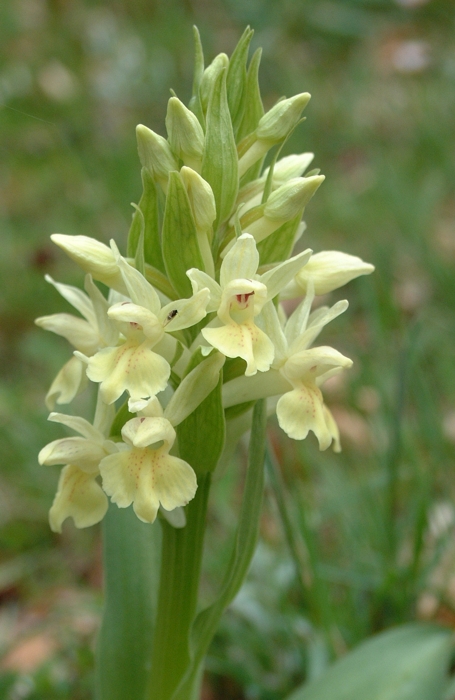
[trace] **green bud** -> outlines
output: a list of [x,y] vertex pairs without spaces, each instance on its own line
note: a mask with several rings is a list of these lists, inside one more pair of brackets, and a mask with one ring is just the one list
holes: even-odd
[[[282,158],[276,162],[273,172],[273,183],[276,188],[293,178],[301,177],[309,165],[312,161],[314,157],[314,153],[304,153],[300,154],[293,154]],[[261,181],[265,182],[269,172],[269,167],[264,172],[261,178]]]
[[227,55],[222,53],[215,57],[211,64],[204,71],[200,87],[200,93],[201,101],[204,112],[206,112],[210,97],[213,86],[222,70],[226,68],[227,69],[229,65],[229,59]]
[[[255,210],[248,211],[241,220],[242,230],[246,230],[254,236],[257,242],[262,241],[286,222],[301,214],[304,208],[324,180],[324,176],[313,176],[308,178],[293,178],[278,188],[271,194],[263,208],[263,215],[259,218],[254,217]],[[257,211],[262,211],[258,206]]]
[[170,171],[178,169],[178,164],[166,139],[152,131],[152,130],[141,124],[136,127],[136,131],[139,157],[142,164],[160,184],[165,192],[167,191],[168,180]]
[[305,207],[324,180],[324,176],[319,175],[306,178],[294,178],[288,181],[273,192],[267,200],[264,211],[264,216],[273,219],[288,220],[296,216],[299,211]]
[[214,195],[211,186],[200,175],[189,167],[183,166],[180,172],[182,181],[186,190],[196,226],[200,251],[203,258],[206,272],[214,277],[214,264],[210,246],[213,231],[212,225],[216,218],[216,207]]
[[169,141],[172,151],[190,167],[194,170],[199,171],[201,166],[205,140],[202,128],[196,116],[176,97],[172,97],[169,99],[166,120],[166,125]]
[[216,216],[216,207],[215,200],[212,189],[209,184],[196,172],[189,167],[183,166],[180,172],[183,182],[185,186],[193,213],[196,226],[199,230],[206,231],[211,228]]
[[253,165],[263,158],[272,146],[284,140],[298,123],[301,113],[311,97],[309,93],[302,93],[291,98],[280,101],[260,119],[255,133],[248,136],[239,144],[239,176],[242,177],[249,169]]
[[309,93],[301,93],[291,98],[280,101],[260,119],[256,132],[258,139],[270,140],[277,143],[284,139],[297,124],[300,118],[302,112],[308,103],[311,97]]

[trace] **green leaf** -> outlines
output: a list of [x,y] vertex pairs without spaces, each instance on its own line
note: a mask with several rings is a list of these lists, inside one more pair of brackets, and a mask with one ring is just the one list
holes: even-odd
[[191,667],[171,700],[187,700],[193,696],[192,692],[199,676],[204,656],[215,632],[222,614],[239,590],[243,582],[251,562],[256,546],[259,530],[259,523],[262,506],[264,483],[265,433],[267,417],[265,400],[257,401],[254,411],[250,441],[248,469],[245,482],[241,509],[234,546],[221,588],[220,594],[213,604],[199,613],[194,623],[191,635]]
[[260,265],[265,265],[273,263],[282,262],[288,259],[292,251],[296,234],[303,214],[299,213],[297,216],[281,225],[278,229],[257,244],[257,248],[260,255]]
[[145,267],[144,275],[148,282],[156,289],[160,291],[171,300],[175,300],[179,298],[179,296],[168,279],[165,274],[150,265],[149,266],[146,262]]
[[450,630],[428,624],[412,623],[382,633],[368,640],[335,664],[318,679],[293,693],[287,700],[371,700],[441,700],[450,661],[454,646],[453,636]]
[[204,71],[204,54],[199,32],[197,27],[193,25],[193,32],[195,52],[194,65],[194,72],[192,92],[193,93],[189,104],[189,108],[197,117],[204,130],[205,128],[205,118],[203,112],[199,91]]
[[[161,522],[163,536],[160,581],[157,612],[148,695],[149,700],[170,700],[175,689],[186,672],[190,662],[189,633],[196,613],[205,529],[207,520],[207,504],[210,488],[211,474],[207,473],[198,479],[198,488],[195,496],[185,508],[186,526],[179,529],[172,527],[164,518]],[[126,693],[123,700],[136,700],[136,696]],[[187,695],[184,700],[190,700],[191,696]]]
[[96,673],[96,700],[124,700],[128,698],[144,700],[147,691],[157,597],[161,534],[161,528],[157,525],[141,523],[131,508],[121,509],[111,503],[102,524],[105,598],[102,624],[98,639]]
[[110,431],[110,438],[121,438],[121,431],[126,422],[131,419],[135,417],[136,414],[131,413],[128,409],[128,400],[125,400],[115,415]]
[[180,175],[177,171],[171,171],[169,178],[169,184],[164,215],[162,237],[162,245],[165,268],[172,285],[181,297],[189,297],[193,294],[190,282],[185,272],[193,267],[204,270],[203,262],[199,248],[196,228],[187,193]]
[[149,172],[146,168],[142,168],[142,173],[143,193],[138,205],[139,212],[136,208],[128,235],[127,248],[127,256],[131,258],[135,258],[138,247],[139,240],[142,230],[144,233],[144,256],[145,262],[153,266],[163,272],[165,271],[161,250],[161,245],[159,231],[159,203],[157,190],[153,179]]
[[244,113],[238,134],[238,141],[255,131],[260,119],[264,115],[264,110],[260,92],[258,73],[262,54],[262,49],[258,48],[254,53],[249,66],[246,81]]
[[[188,417],[179,424],[176,428],[178,439],[180,457],[190,464],[198,476],[214,470],[224,447],[225,431],[225,420],[222,402],[222,370],[216,386]],[[203,357],[199,349],[191,359],[186,375],[188,377],[193,369],[203,362],[207,362],[207,358]]]
[[228,103],[232,121],[234,132],[237,132],[242,120],[245,104],[247,97],[246,91],[247,71],[246,67],[250,43],[254,32],[248,26],[239,41],[230,59],[226,82]]
[[217,218],[214,225],[214,229],[230,215],[236,200],[238,189],[238,157],[227,99],[226,84],[226,71],[224,68],[217,77],[212,90],[207,112],[207,121],[205,147],[202,165],[201,175],[210,185],[213,191],[217,208]]

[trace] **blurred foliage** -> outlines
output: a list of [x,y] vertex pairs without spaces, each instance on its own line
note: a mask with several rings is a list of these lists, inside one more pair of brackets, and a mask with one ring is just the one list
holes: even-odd
[[[253,47],[264,46],[260,77],[267,108],[280,96],[307,90],[313,94],[305,122],[286,145],[286,152],[311,150],[327,179],[308,209],[304,243],[316,251],[333,248],[359,255],[377,266],[377,272],[330,296],[350,299],[351,309],[325,332],[322,340],[356,360],[350,375],[327,386],[328,401],[341,427],[344,450],[341,456],[318,452],[311,437],[301,445],[282,438],[272,424],[268,495],[259,547],[249,579],[225,617],[208,659],[206,697],[280,699],[303,680],[317,677],[332,660],[375,631],[415,618],[436,620],[455,627],[454,462],[455,424],[454,314],[455,216],[454,198],[455,16],[452,0],[212,0],[113,0],[6,0],[0,4],[0,383],[0,439],[3,450],[0,478],[0,651],[3,657],[0,696],[9,699],[89,699],[93,641],[101,601],[98,529],[76,532],[70,523],[58,539],[47,528],[47,513],[57,481],[57,470],[37,466],[36,455],[42,445],[61,434],[47,422],[42,398],[54,375],[70,354],[65,342],[33,327],[33,317],[66,308],[42,274],[81,285],[82,275],[49,242],[50,232],[93,235],[106,242],[113,236],[124,247],[131,214],[129,203],[140,197],[140,172],[133,130],[138,122],[162,132],[169,87],[187,101],[192,75],[192,23],[199,25],[207,57],[232,49],[248,22],[255,30]],[[226,552],[218,540],[228,542],[242,481],[242,459],[217,482],[211,513],[212,536],[207,547],[206,596]],[[76,409],[90,408],[92,398],[81,396]]]

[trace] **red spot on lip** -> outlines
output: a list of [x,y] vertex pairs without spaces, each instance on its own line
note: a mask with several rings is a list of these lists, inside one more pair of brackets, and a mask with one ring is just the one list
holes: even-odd
[[253,290],[252,292],[243,294],[237,294],[236,297],[238,303],[242,305],[247,305],[248,303],[249,297],[250,297],[255,294]]

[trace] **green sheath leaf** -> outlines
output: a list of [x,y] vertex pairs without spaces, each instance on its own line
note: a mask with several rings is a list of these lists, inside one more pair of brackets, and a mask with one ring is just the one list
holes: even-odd
[[245,137],[255,131],[261,118],[264,114],[264,110],[260,92],[258,74],[262,53],[262,49],[258,48],[254,53],[249,66],[247,75],[245,95],[246,96],[243,116],[238,135],[238,141],[240,141]]
[[234,132],[237,132],[241,122],[247,97],[246,90],[247,71],[246,67],[250,43],[254,32],[247,26],[230,59],[226,83],[227,89],[227,96]]
[[193,267],[204,270],[203,262],[199,248],[196,228],[187,193],[180,175],[176,170],[170,173],[168,190],[164,215],[162,238],[162,242],[164,262],[167,274],[173,286],[181,297],[190,297],[192,293],[192,288],[189,280],[185,272]]
[[302,217],[302,212],[295,217],[284,224],[266,238],[258,243],[257,248],[260,255],[260,265],[265,265],[284,261],[288,259],[292,251],[297,230]]
[[238,189],[238,159],[237,152],[228,104],[226,88],[226,70],[222,70],[214,83],[207,111],[207,122],[205,148],[203,158],[201,175],[211,186],[214,194],[217,210],[217,217],[214,228],[227,219],[231,213],[236,200]]
[[144,235],[144,256],[145,262],[163,272],[165,271],[161,250],[159,230],[159,206],[157,190],[153,179],[148,170],[143,168],[141,173],[143,186],[143,192],[137,208],[141,211],[135,211],[128,236],[127,249],[127,256],[132,258],[136,257],[141,232],[143,229]]
[[[176,427],[177,431],[180,457],[190,464],[198,476],[205,473],[213,471],[216,467],[224,446],[225,434],[225,423],[224,410],[222,404],[222,371],[218,384],[190,415]],[[187,374],[201,362],[205,360],[199,349],[191,360],[187,370]]]

